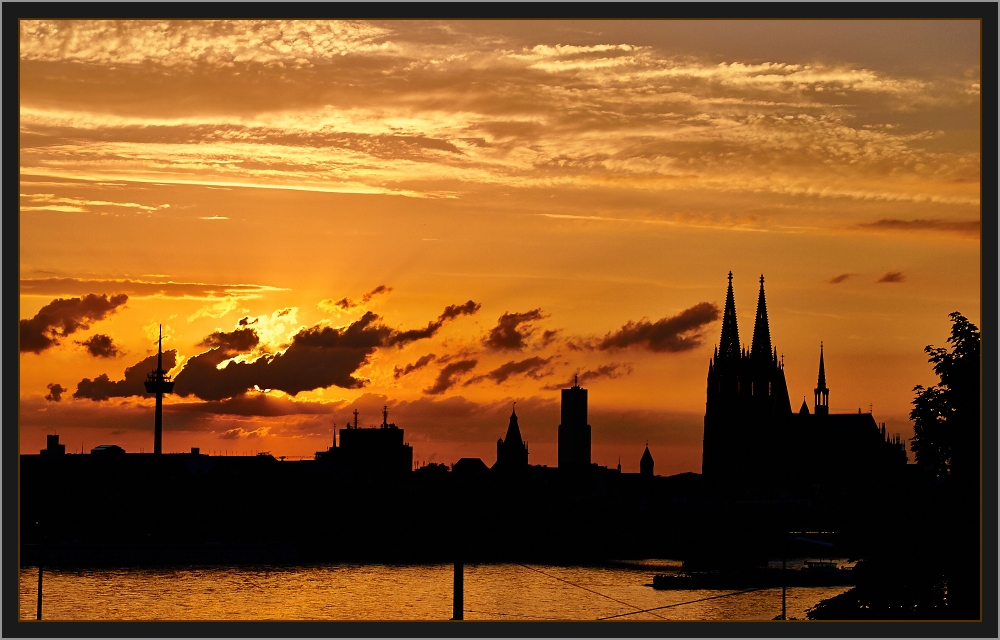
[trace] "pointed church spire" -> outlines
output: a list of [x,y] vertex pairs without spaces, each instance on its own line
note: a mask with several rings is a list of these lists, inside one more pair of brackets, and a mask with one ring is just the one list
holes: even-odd
[[821,353],[819,367],[818,381],[817,388],[825,390],[826,388],[825,368],[824,359],[823,348],[823,344],[821,341]]
[[754,330],[751,349],[751,357],[756,358],[763,358],[770,357],[772,349],[771,344],[764,288],[764,275],[760,276],[760,286]]
[[719,353],[723,359],[734,359],[738,357],[740,353],[740,345],[733,290],[732,283],[732,272],[730,271],[728,275],[728,284],[726,301],[724,311],[721,339],[719,349]]
[[512,408],[512,413],[510,419],[508,429],[504,438],[504,442],[518,443],[519,444],[523,442],[520,432],[516,413]]
[[815,413],[821,415],[826,415],[829,411],[829,390],[826,385],[825,368],[822,341],[821,344],[821,352],[817,387],[814,391],[814,401]]

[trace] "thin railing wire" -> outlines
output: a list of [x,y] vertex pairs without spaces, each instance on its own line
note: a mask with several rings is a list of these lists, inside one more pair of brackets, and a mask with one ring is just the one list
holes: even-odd
[[642,608],[632,604],[601,593],[570,581],[523,564],[516,565],[529,570],[530,570],[581,589],[623,605],[639,610],[625,614],[619,615],[632,615],[640,613],[650,613],[657,618],[664,619],[650,610],[642,610]]
[[748,593],[769,589],[773,587],[757,588],[743,590],[731,593],[707,597],[694,600],[670,604],[639,611],[619,614],[598,618],[598,620],[606,620],[639,614],[640,613],[652,613],[653,611],[711,600],[741,595]]

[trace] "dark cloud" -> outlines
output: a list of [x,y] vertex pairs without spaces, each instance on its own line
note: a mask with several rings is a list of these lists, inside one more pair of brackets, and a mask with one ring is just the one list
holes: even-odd
[[479,311],[482,305],[471,300],[470,300],[465,303],[460,305],[450,305],[446,307],[439,318],[442,321],[455,318],[462,315],[472,315]]
[[374,289],[367,293],[363,295],[362,300],[363,303],[367,303],[376,295],[383,293],[388,293],[392,291],[392,287],[388,287],[385,285],[377,285]]
[[[124,378],[119,381],[110,381],[108,374],[102,374],[94,379],[84,378],[78,384],[72,398],[100,401],[115,397],[146,396],[144,383],[148,374],[157,368],[157,355],[154,354],[125,369]],[[176,350],[163,351],[163,367],[167,371],[176,365]]]
[[243,328],[215,339],[223,345],[191,358],[176,378],[175,392],[181,395],[192,395],[205,400],[219,400],[236,396],[254,388],[282,390],[292,395],[305,391],[332,386],[344,388],[361,388],[366,382],[351,375],[368,362],[369,356],[391,336],[393,330],[378,322],[380,316],[368,311],[362,317],[344,329],[318,325],[301,331],[294,336],[288,348],[282,353],[271,356],[263,356],[251,362],[230,361],[221,370],[217,366],[235,355],[231,347],[234,340],[243,346],[251,341],[249,334],[243,334],[236,340],[234,335],[253,329]]
[[[530,323],[540,320],[544,317],[540,309],[535,309],[524,313],[504,313],[498,320],[497,326],[492,329],[483,342],[486,347],[492,350],[522,350],[526,345],[527,338],[532,334],[534,329]],[[519,329],[520,324],[524,326]]]
[[425,366],[435,359],[436,355],[432,353],[423,356],[413,363],[408,364],[401,368],[397,366],[394,369],[394,378],[397,379]]
[[355,302],[345,297],[338,301],[331,303],[335,306],[337,306],[345,310],[348,310],[369,302],[374,296],[384,293],[388,293],[392,291],[392,287],[388,287],[385,285],[379,285],[372,290],[366,293],[362,297],[361,302]]
[[115,344],[110,336],[103,334],[95,334],[88,339],[83,341],[79,341],[76,343],[84,346],[90,355],[95,357],[112,358],[116,357],[122,353]]
[[540,348],[547,346],[553,342],[561,331],[557,329],[555,330],[545,330],[540,338],[537,346]]
[[255,330],[247,323],[247,318],[242,318],[240,322],[240,327],[232,332],[226,332],[218,331],[214,332],[201,341],[198,346],[220,348],[227,352],[248,352],[259,344],[259,338]]
[[19,325],[19,337],[20,351],[38,353],[59,344],[59,338],[67,336],[79,330],[85,330],[94,322],[99,321],[112,314],[128,300],[128,296],[124,294],[113,295],[109,300],[107,295],[87,294],[81,298],[57,299],[41,308],[35,316],[29,319],[21,319]]
[[522,374],[535,379],[538,379],[552,373],[542,371],[553,358],[532,357],[521,361],[510,361],[493,370],[488,373],[475,377],[466,382],[465,386],[487,379],[491,379],[498,384],[502,383],[512,376]]
[[59,402],[61,399],[61,394],[65,393],[67,390],[57,383],[51,383],[46,386],[50,393],[45,396],[45,400],[48,402]]
[[473,315],[480,309],[481,305],[470,300],[460,305],[451,305],[447,306],[437,320],[429,322],[425,328],[405,331],[394,333],[389,339],[388,346],[403,346],[412,341],[431,337],[443,326],[444,322],[462,315]]
[[901,272],[886,272],[876,283],[899,283],[905,280],[904,274]]
[[443,393],[458,383],[458,377],[474,368],[477,364],[477,360],[471,360],[463,360],[447,364],[440,371],[437,379],[431,387],[423,390],[423,393],[430,395],[438,395]]
[[846,273],[839,275],[832,278],[828,281],[828,284],[837,284],[841,283],[851,277],[858,275],[853,273]]
[[260,343],[251,322],[244,318],[237,329],[231,332],[218,331],[206,337],[199,345],[210,349],[191,358],[175,379],[175,392],[183,396],[193,395],[203,400],[221,400],[238,396],[255,388],[280,390],[293,395],[305,391],[332,386],[344,388],[360,388],[368,382],[352,376],[380,346],[399,346],[433,335],[447,320],[461,315],[475,313],[481,306],[471,300],[464,304],[448,306],[438,319],[428,324],[425,329],[397,332],[381,323],[378,315],[368,312],[344,329],[318,325],[302,330],[294,336],[286,350],[275,355],[264,355],[251,361],[239,362],[231,360],[236,354],[249,352]]
[[625,348],[634,345],[640,345],[654,352],[679,352],[692,349],[700,345],[703,337],[700,329],[709,323],[719,319],[720,313],[717,306],[707,302],[702,302],[670,318],[663,318],[651,324],[647,319],[636,322],[629,322],[614,334],[610,333],[598,343],[597,348],[603,350]]
[[981,225],[979,220],[958,221],[952,221],[936,219],[918,219],[912,220],[890,219],[882,219],[872,223],[863,223],[856,226],[861,229],[876,231],[915,231],[948,232],[979,237],[981,232]]
[[302,401],[296,401],[286,397],[275,397],[260,393],[250,393],[219,401],[174,403],[169,409],[174,413],[273,417],[295,415],[324,415],[334,412],[342,403],[329,403]]
[[633,369],[631,364],[627,363],[611,363],[599,366],[596,370],[585,370],[577,374],[564,383],[558,384],[547,385],[542,389],[549,390],[558,390],[570,387],[576,384],[582,385],[595,379],[604,378],[615,379],[632,373]]

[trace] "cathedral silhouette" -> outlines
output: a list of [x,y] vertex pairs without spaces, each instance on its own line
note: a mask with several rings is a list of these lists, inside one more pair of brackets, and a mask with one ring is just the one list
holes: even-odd
[[884,424],[878,426],[871,413],[830,414],[825,365],[821,344],[818,381],[814,394],[814,408],[811,414],[804,399],[798,413],[792,412],[782,359],[771,342],[763,278],[761,275],[753,334],[749,351],[740,343],[732,280],[730,271],[720,341],[709,364],[704,429],[702,474],[710,487],[731,494],[813,493],[874,478],[890,467],[906,463],[905,445],[898,435],[887,436]]

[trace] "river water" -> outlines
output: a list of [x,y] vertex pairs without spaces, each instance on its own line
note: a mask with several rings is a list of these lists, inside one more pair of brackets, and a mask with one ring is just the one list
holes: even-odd
[[[453,565],[367,565],[333,564],[295,567],[224,567],[169,569],[45,570],[43,576],[43,618],[49,620],[448,620],[452,617]],[[465,565],[464,615],[466,620],[594,620],[614,616],[613,620],[770,620],[781,613],[781,588],[746,592],[703,590],[656,591],[650,585],[653,575],[680,563],[658,560],[627,567],[573,567],[507,564]],[[788,618],[804,619],[806,611],[822,600],[846,591],[848,587],[790,588],[787,594]],[[19,612],[22,619],[35,619],[38,569],[29,567],[20,571]]]

